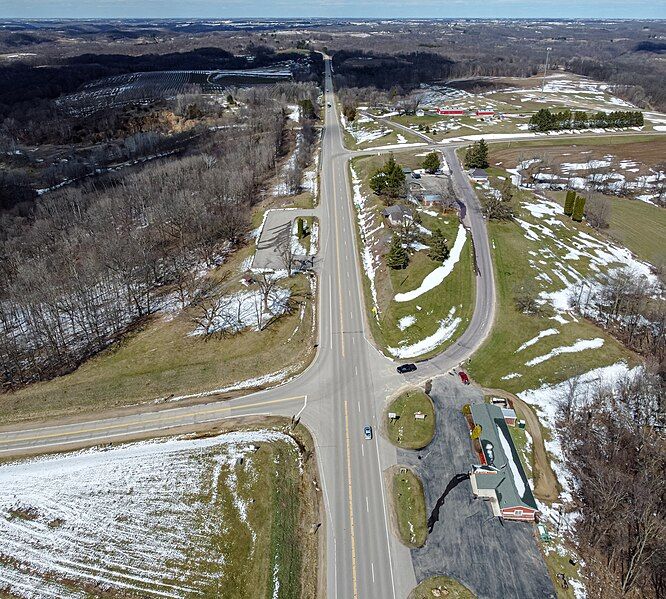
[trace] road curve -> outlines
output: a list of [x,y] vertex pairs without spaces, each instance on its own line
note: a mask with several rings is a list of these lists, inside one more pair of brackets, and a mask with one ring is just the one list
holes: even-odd
[[[300,376],[282,386],[231,400],[183,406],[172,404],[147,406],[145,411],[101,418],[63,421],[47,425],[18,427],[0,432],[0,457],[64,450],[74,446],[93,445],[132,438],[152,437],[208,427],[231,417],[265,415],[299,416],[315,438],[325,509],[327,595],[331,598],[405,598],[416,583],[409,550],[399,543],[390,532],[384,471],[398,460],[395,448],[379,434],[371,441],[364,440],[361,428],[368,423],[379,430],[387,397],[406,382],[396,373],[394,363],[375,349],[369,338],[356,236],[356,217],[350,196],[348,159],[356,153],[346,150],[333,93],[326,91],[325,128],[322,139],[321,200],[316,210],[322,224],[319,261],[318,326],[319,347],[313,363]],[[446,151],[456,190],[467,204],[467,219],[475,244],[480,271],[477,281],[475,313],[466,331],[457,343],[420,367],[419,374],[429,376],[444,372],[469,357],[490,330],[495,299],[491,259],[486,230],[476,197],[451,149]],[[326,59],[326,90],[332,89],[330,61]]]

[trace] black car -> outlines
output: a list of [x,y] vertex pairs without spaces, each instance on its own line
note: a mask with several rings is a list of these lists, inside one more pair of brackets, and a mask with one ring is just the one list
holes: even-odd
[[416,365],[412,363],[407,363],[409,364],[404,364],[397,367],[397,371],[398,373],[403,374],[417,370],[417,369]]

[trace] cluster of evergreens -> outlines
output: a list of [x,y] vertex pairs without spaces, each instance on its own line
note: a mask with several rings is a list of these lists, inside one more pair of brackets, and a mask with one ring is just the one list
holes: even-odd
[[574,190],[568,190],[566,195],[564,207],[564,214],[571,217],[575,222],[581,222],[583,218],[585,209],[586,197],[578,196]]
[[554,130],[595,128],[619,128],[643,126],[644,122],[642,111],[616,111],[608,113],[598,112],[589,114],[583,111],[576,111],[566,110],[554,112],[544,108],[540,110],[531,117],[529,124],[530,129],[542,132]]
[[369,183],[370,187],[376,194],[385,198],[390,198],[395,199],[403,193],[405,184],[405,176],[400,165],[395,160],[393,154],[391,154],[383,166],[375,171],[371,177]]

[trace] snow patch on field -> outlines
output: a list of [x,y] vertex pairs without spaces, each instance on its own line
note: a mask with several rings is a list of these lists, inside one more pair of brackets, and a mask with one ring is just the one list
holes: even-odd
[[[0,535],[4,560],[0,560],[0,587],[19,597],[87,597],[83,585],[115,595],[150,597],[181,597],[199,595],[208,584],[223,576],[228,555],[210,539],[221,534],[228,534],[228,525],[239,526],[236,522],[224,522],[222,508],[231,504],[241,525],[254,534],[247,516],[250,497],[235,476],[238,468],[253,475],[252,455],[258,443],[283,442],[297,447],[291,438],[277,431],[260,430],[228,433],[204,439],[175,439],[128,444],[106,451],[97,449],[56,456],[7,463],[0,466]],[[72,586],[82,591],[73,593]]]
[[189,334],[194,335],[209,334],[222,331],[230,331],[237,332],[248,328],[259,330],[271,319],[287,312],[291,294],[290,290],[276,285],[270,292],[266,301],[259,290],[242,291],[237,293],[219,298],[214,309],[211,309],[210,317],[206,323],[201,323]]
[[399,319],[398,324],[398,328],[402,331],[413,325],[416,321],[416,319],[413,315],[409,315],[403,317]]
[[535,358],[525,363],[526,366],[531,366],[536,365],[562,354],[575,353],[590,349],[598,349],[604,345],[604,340],[601,338],[593,338],[595,339],[583,340],[577,340],[573,345],[555,348],[546,354]]
[[420,286],[416,289],[409,292],[396,294],[394,298],[395,302],[404,302],[411,301],[440,285],[451,272],[460,259],[461,254],[467,238],[467,232],[464,226],[460,223],[457,236],[449,256],[444,263],[426,276]]
[[398,347],[388,347],[387,350],[395,357],[399,359],[412,358],[428,353],[434,350],[440,345],[453,336],[462,321],[461,317],[455,317],[456,308],[452,307],[447,317],[439,322],[439,327],[435,333],[418,342],[409,345],[405,342],[401,343]]
[[[352,176],[353,192],[353,201],[356,209],[360,235],[362,244],[361,253],[361,260],[366,275],[369,281],[372,300],[377,318],[379,314],[379,307],[375,282],[376,272],[380,262],[379,258],[374,255],[370,247],[372,231],[373,232],[371,228],[374,220],[374,214],[361,190],[361,182],[352,165],[350,168]],[[383,227],[383,223],[380,223],[380,227]]]
[[540,332],[538,335],[524,343],[517,349],[515,353],[520,352],[529,347],[537,343],[541,339],[545,337],[554,335],[560,332],[556,329],[552,328]]

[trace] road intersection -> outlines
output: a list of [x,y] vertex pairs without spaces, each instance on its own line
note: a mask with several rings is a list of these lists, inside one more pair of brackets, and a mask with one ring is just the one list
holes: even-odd
[[[372,442],[363,439],[363,425],[379,426],[387,397],[405,384],[405,379],[396,373],[394,363],[375,348],[369,338],[356,238],[354,209],[350,200],[348,160],[354,153],[346,150],[333,93],[326,92],[326,124],[322,140],[321,203],[313,212],[321,220],[318,303],[319,347],[314,361],[300,376],[279,387],[233,399],[184,406],[157,404],[146,410],[90,421],[74,421],[50,426],[0,431],[0,457],[65,450],[72,447],[169,434],[205,427],[228,418],[265,415],[299,416],[315,438],[326,513],[326,596],[338,598],[376,597],[405,598],[416,583],[409,550],[390,534],[384,471],[397,461],[396,449],[379,435]],[[459,341],[436,358],[419,365],[419,379],[447,372],[471,355],[491,329],[495,302],[492,266],[486,230],[477,199],[450,147],[444,151],[453,171],[454,187],[467,206],[466,224],[472,232],[480,271],[477,281],[475,314]],[[326,60],[326,90],[332,90],[330,60]]]
[[[333,598],[405,598],[416,583],[410,552],[390,533],[385,471],[398,460],[396,449],[379,434],[372,441],[364,440],[363,426],[367,424],[379,429],[387,398],[408,382],[417,382],[446,373],[469,358],[487,337],[493,325],[496,299],[492,260],[487,230],[478,199],[454,152],[465,142],[422,145],[443,151],[451,171],[453,187],[459,200],[466,206],[464,224],[471,233],[477,269],[474,313],[465,331],[455,343],[434,358],[420,363],[418,371],[405,378],[396,373],[395,364],[372,344],[363,295],[363,277],[357,245],[356,216],[350,197],[348,161],[353,156],[376,154],[378,150],[351,151],[346,148],[334,95],[326,90],[320,179],[321,202],[311,213],[319,217],[320,227],[318,306],[318,349],[313,362],[303,373],[279,387],[228,400],[212,400],[190,405],[167,404],[152,405],[92,421],[69,420],[55,425],[0,430],[0,457],[65,450],[72,447],[108,443],[120,439],[146,438],[205,428],[230,418],[267,415],[298,416],[314,435],[326,514],[325,531],[327,596]],[[326,58],[326,89],[332,90],[331,65]]]

